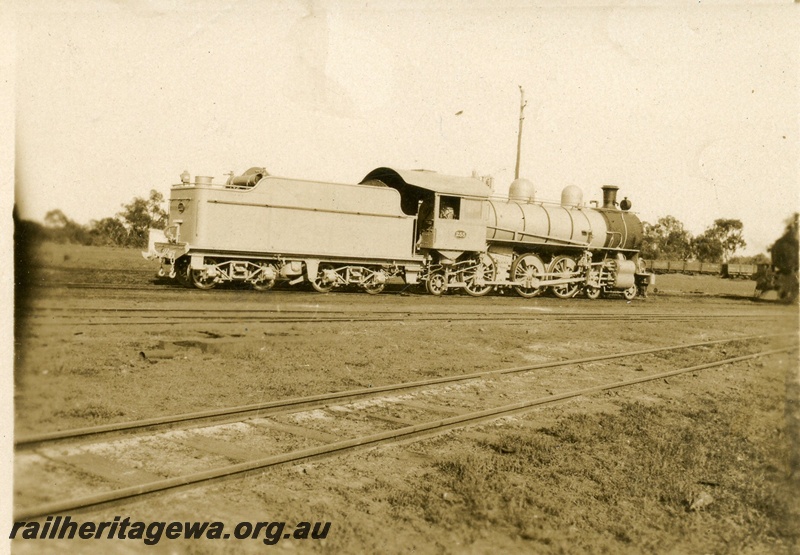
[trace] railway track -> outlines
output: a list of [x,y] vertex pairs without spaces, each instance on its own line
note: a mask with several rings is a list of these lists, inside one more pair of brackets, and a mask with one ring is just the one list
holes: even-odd
[[[163,491],[250,473],[282,464],[335,455],[361,448],[422,437],[526,411],[540,406],[683,374],[792,351],[798,347],[781,342],[781,346],[672,370],[630,377],[631,367],[605,369],[601,372],[580,372],[575,389],[559,393],[549,392],[533,370],[601,363],[628,357],[644,358],[682,350],[699,349],[704,353],[719,345],[738,342],[741,349],[751,342],[785,338],[792,334],[772,334],[677,345],[456,376],[209,411],[32,436],[17,439],[17,483],[23,486],[15,497],[20,505],[13,519],[24,520],[71,511],[83,510]],[[101,493],[87,493],[82,479],[87,474],[106,489]],[[65,492],[42,489],[42,484],[52,483],[54,474],[63,478]],[[45,469],[50,480],[44,481],[36,473]],[[144,457],[146,464],[135,457]]]
[[664,312],[583,312],[542,309],[537,310],[492,312],[464,311],[385,311],[377,314],[373,311],[355,311],[320,309],[307,310],[253,309],[201,309],[175,308],[168,311],[163,308],[32,308],[24,317],[32,324],[63,326],[84,325],[88,326],[125,325],[166,325],[202,323],[206,324],[273,323],[399,322],[477,321],[484,322],[519,322],[549,320],[586,321],[634,321],[655,322],[733,319],[754,321],[759,320],[773,320],[777,317],[794,317],[789,314],[781,315],[771,311],[724,311],[695,314]]
[[152,283],[143,284],[139,283],[96,283],[74,282],[49,281],[45,282],[31,284],[33,288],[46,290],[51,289],[79,289],[100,290],[132,290],[141,291],[145,290],[149,291],[158,290],[183,289],[172,284]]

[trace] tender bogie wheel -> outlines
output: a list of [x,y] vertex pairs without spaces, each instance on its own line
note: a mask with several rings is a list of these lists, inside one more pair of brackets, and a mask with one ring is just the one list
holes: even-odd
[[483,281],[493,281],[495,274],[495,265],[489,256],[483,256],[480,260],[480,264],[478,260],[470,260],[471,267],[466,270],[462,271],[462,278],[465,283],[464,289],[470,296],[483,296],[489,293],[492,289],[492,285],[482,284],[478,283],[478,278],[482,275]]
[[430,274],[426,282],[426,288],[429,293],[436,296],[441,296],[447,288],[446,278],[444,272],[437,271]]
[[[516,282],[530,282],[531,279],[538,278],[545,273],[545,267],[544,263],[538,255],[532,254],[525,254],[515,259],[511,267],[511,272],[512,280]],[[541,294],[545,288],[538,286],[514,286],[514,291],[519,295],[525,298],[532,298]]]
[[623,291],[623,295],[626,300],[631,300],[635,298],[637,293],[637,289],[635,285],[634,285]]
[[317,291],[321,293],[325,293],[330,292],[333,288],[335,284],[331,282],[326,281],[324,271],[332,269],[332,266],[328,265],[319,265],[318,272],[316,278],[311,281],[312,287]]
[[208,290],[214,288],[218,282],[217,278],[208,276],[205,270],[190,269],[190,279],[193,286],[202,290]]
[[276,282],[275,278],[270,280],[266,280],[256,281],[251,283],[252,287],[254,290],[263,292],[271,290],[274,286]]
[[585,287],[585,293],[586,297],[590,299],[595,300],[600,298],[602,293],[602,289],[598,287],[590,286]]
[[[557,275],[551,277],[551,279],[568,278],[575,277],[575,269],[577,265],[576,261],[570,257],[561,255],[554,258],[551,263],[549,269],[549,273]],[[580,282],[570,283],[551,286],[552,291],[557,297],[566,299],[574,296],[578,291],[580,287]]]
[[[266,279],[262,278],[251,282],[252,288],[257,291],[269,291],[275,286],[276,282],[275,278],[270,279]],[[277,275],[277,269],[273,266],[266,267],[270,269]]]
[[369,294],[376,295],[383,291],[385,284],[383,283],[370,283],[363,286],[364,290]]

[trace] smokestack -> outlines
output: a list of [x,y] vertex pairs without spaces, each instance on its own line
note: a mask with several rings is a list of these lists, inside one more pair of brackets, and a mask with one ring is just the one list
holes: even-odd
[[612,185],[605,185],[602,187],[603,193],[603,208],[608,209],[613,209],[617,207],[616,197],[619,187]]

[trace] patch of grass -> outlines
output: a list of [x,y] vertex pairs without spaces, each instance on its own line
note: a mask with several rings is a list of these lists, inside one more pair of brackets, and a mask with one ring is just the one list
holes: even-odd
[[124,411],[110,407],[101,403],[87,403],[69,409],[57,411],[53,414],[57,417],[70,418],[78,418],[87,419],[95,421],[104,421],[121,416],[125,415]]
[[[742,545],[762,549],[791,543],[793,528],[782,526],[788,520],[787,507],[779,493],[782,486],[781,457],[786,448],[777,441],[753,442],[747,439],[748,430],[727,408],[707,399],[702,407],[683,412],[677,407],[628,403],[616,414],[577,415],[564,417],[556,425],[526,433],[508,433],[478,445],[476,450],[440,457],[414,490],[397,492],[389,501],[398,516],[423,513],[428,522],[450,529],[503,529],[535,544],[545,552],[610,552],[646,550],[688,552],[716,552]],[[693,507],[702,494],[713,501],[701,508]]]

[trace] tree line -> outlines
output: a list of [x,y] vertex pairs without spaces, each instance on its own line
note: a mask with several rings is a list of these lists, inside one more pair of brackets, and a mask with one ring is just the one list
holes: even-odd
[[718,219],[701,234],[694,236],[684,228],[683,223],[673,216],[663,216],[654,224],[644,222],[644,232],[643,243],[640,254],[644,259],[684,260],[696,260],[712,263],[732,262],[749,263],[762,263],[768,261],[766,255],[760,254],[753,257],[735,257],[735,252],[747,246],[743,236],[743,223],[737,219]]
[[18,221],[16,233],[30,240],[47,240],[62,243],[73,243],[87,245],[130,247],[141,248],[147,246],[150,228],[164,229],[168,219],[167,213],[161,208],[164,198],[160,192],[151,190],[148,198],[136,197],[129,203],[122,205],[122,210],[114,216],[91,221],[88,225],[82,225],[70,219],[59,209],[49,211],[45,216],[43,224],[31,221]]

